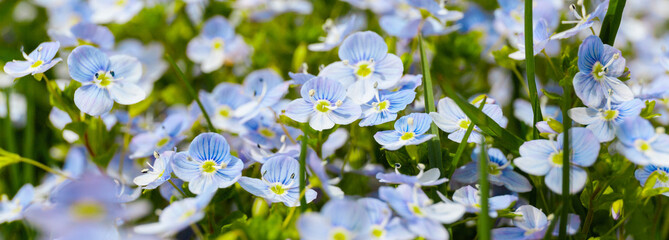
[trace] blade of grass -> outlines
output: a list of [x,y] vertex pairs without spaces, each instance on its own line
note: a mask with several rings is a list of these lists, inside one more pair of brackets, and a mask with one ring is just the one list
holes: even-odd
[[537,85],[535,81],[535,64],[533,44],[533,24],[532,13],[533,1],[525,0],[524,30],[525,40],[525,53],[526,75],[528,84],[530,101],[532,106],[533,113],[533,123],[532,127],[533,131],[533,139],[539,139],[539,133],[535,123],[543,120],[540,107],[537,90]]
[[497,123],[476,107],[460,96],[455,91],[450,84],[440,84],[443,91],[450,97],[475,125],[481,129],[483,133],[500,141],[495,142],[498,143],[504,148],[514,154],[518,154],[518,148],[525,142],[521,138],[508,131],[497,124]]
[[[23,156],[27,158],[34,158],[34,152],[35,122],[35,116],[36,112],[35,99],[35,89],[32,81],[25,83],[30,85],[25,88],[26,94],[27,106],[26,121],[26,125],[24,130],[23,145]],[[23,175],[24,183],[32,183],[34,180],[34,167],[30,166],[23,166]]]
[[602,23],[601,31],[599,36],[603,43],[613,46],[622,18],[623,11],[627,0],[610,0],[608,9],[604,19]]
[[566,228],[567,228],[570,199],[570,160],[571,156],[570,143],[570,130],[572,121],[569,116],[568,111],[571,106],[571,86],[562,87],[564,92],[562,112],[564,129],[563,136],[563,153],[562,176],[562,210],[560,213],[559,238],[562,239],[567,239]]
[[[420,51],[423,80],[425,103],[425,109],[426,113],[435,112],[435,105],[433,89],[429,63],[427,62],[427,58],[425,52],[425,42],[420,34],[418,39],[419,43],[419,47]],[[442,155],[441,144],[439,134],[439,130],[433,122],[430,128],[429,133],[436,136],[428,141],[428,151],[429,167],[439,169],[442,176],[446,175],[442,164]]]
[[[306,135],[308,126],[305,124],[303,124],[303,134],[300,138],[301,150],[300,149],[299,162],[300,171],[299,174],[299,188],[300,192],[304,192],[306,184],[306,165],[307,145],[308,139]],[[302,212],[306,211],[307,205],[306,199],[304,196],[300,196],[300,211]]]
[[489,207],[488,199],[489,201],[489,193],[488,170],[488,159],[485,147],[485,139],[483,138],[481,145],[481,151],[480,158],[478,162],[479,170],[479,180],[480,202],[480,210],[478,222],[478,231],[479,239],[484,240],[489,240],[491,236],[490,233],[490,229],[491,220],[488,211]]
[[217,131],[213,125],[209,116],[200,100],[198,95],[190,84],[185,78],[184,74],[176,64],[173,58],[168,54],[164,55],[174,70],[177,74],[177,76],[185,86],[190,95],[194,98],[202,113],[208,125],[209,131],[213,132]]
[[[4,119],[4,136],[3,136],[5,144],[7,151],[12,152],[16,152],[16,146],[14,132],[12,124],[11,115],[12,110],[10,106],[10,102],[11,88],[7,88],[5,92],[6,115]],[[11,188],[17,190],[20,186],[21,182],[19,178],[19,169],[17,165],[13,165],[9,167],[9,173],[11,181]]]
[[[468,143],[467,140],[471,134],[473,130],[475,125],[471,123],[468,127],[463,139],[458,146],[456,153],[453,159],[452,164],[450,168],[448,176],[451,176],[453,172],[454,172],[458,165],[459,160],[466,147]],[[482,110],[484,105],[485,105],[487,98],[488,97],[484,97],[478,109]]]

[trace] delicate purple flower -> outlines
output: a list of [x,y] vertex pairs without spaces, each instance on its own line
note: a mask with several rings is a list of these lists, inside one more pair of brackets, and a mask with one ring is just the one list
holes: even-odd
[[[498,148],[488,148],[487,153],[489,170],[488,173],[488,180],[493,184],[499,186],[504,186],[508,189],[515,192],[529,192],[532,188],[532,186],[528,180],[523,176],[515,172],[504,154]],[[468,184],[474,184],[479,178],[478,166],[480,150],[475,150],[472,154],[472,162],[456,169],[452,176],[453,180]]]
[[429,129],[432,122],[429,115],[422,113],[412,113],[402,117],[394,123],[395,130],[390,130],[377,132],[374,136],[374,139],[386,149],[393,151],[407,145],[418,145],[434,137],[434,134],[425,134]]
[[98,116],[108,112],[112,109],[114,102],[125,105],[132,105],[146,98],[146,93],[139,87],[136,84],[140,79],[142,75],[142,67],[138,60],[132,57],[124,55],[117,55],[109,57],[104,53],[96,48],[89,46],[81,46],[74,49],[68,58],[68,65],[70,76],[75,80],[83,84],[77,89],[74,95],[74,100],[75,104],[81,111],[93,116]]
[[645,104],[640,100],[636,99],[618,104],[611,104],[610,102],[599,108],[580,107],[570,109],[569,112],[570,117],[576,122],[584,125],[596,135],[600,142],[607,142],[614,139],[617,127],[623,122],[625,118],[638,116]]
[[[471,213],[478,213],[481,211],[480,200],[480,190],[468,185],[456,190],[453,196],[453,200],[454,202],[462,205],[466,207],[466,212]],[[509,208],[512,204],[518,200],[518,197],[511,195],[500,195],[498,196],[490,197],[488,201],[489,205],[488,212],[489,216],[494,218],[498,215],[497,211]]]
[[619,139],[613,146],[630,161],[636,164],[644,166],[650,164],[661,166],[669,166],[669,136],[661,131],[656,131],[648,120],[642,118],[637,116],[637,117],[628,118],[623,121],[616,130],[616,135]]
[[[526,142],[520,147],[519,151],[521,156],[514,160],[514,164],[523,171],[529,174],[537,176],[545,176],[545,183],[550,190],[558,194],[562,194],[563,149],[562,151],[564,133],[560,133],[558,137],[557,141],[540,139]],[[572,128],[570,131],[571,156],[569,189],[572,194],[581,191],[585,185],[587,178],[587,173],[583,168],[593,165],[598,156],[600,147],[597,137],[589,130],[585,128]]]
[[33,75],[45,72],[61,61],[61,58],[54,58],[61,44],[57,42],[46,42],[42,43],[34,50],[29,55],[22,51],[25,61],[20,61],[14,60],[5,64],[4,67],[4,72],[15,78],[19,78],[31,74]]

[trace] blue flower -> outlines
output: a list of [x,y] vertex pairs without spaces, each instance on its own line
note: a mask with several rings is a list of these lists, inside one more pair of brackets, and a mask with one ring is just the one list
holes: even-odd
[[[635,172],[635,177],[640,183],[643,187],[647,184],[653,184],[653,188],[669,188],[669,167],[662,167],[649,164],[642,168],[637,169]],[[647,182],[649,176],[655,172],[658,174],[657,179],[655,183],[651,183]],[[669,197],[669,192],[666,192],[662,194]]]
[[357,103],[361,104],[370,101],[374,96],[378,89],[388,89],[393,87],[401,77],[403,72],[403,67],[401,59],[393,54],[388,54],[388,48],[383,38],[376,33],[369,31],[364,32],[358,32],[347,37],[339,48],[339,56],[342,61],[333,63],[325,67],[318,75],[323,76],[340,82],[346,89],[346,93],[350,97]]
[[71,27],[69,32],[61,32],[49,29],[48,33],[51,38],[61,43],[61,47],[73,47],[81,45],[89,45],[100,48],[105,51],[110,50],[113,48],[115,40],[114,36],[108,28],[104,26],[99,26],[91,23],[81,22]]
[[142,75],[142,67],[140,62],[136,59],[132,57],[124,55],[117,55],[109,57],[104,53],[96,48],[89,46],[81,46],[74,49],[68,58],[68,65],[70,76],[83,85],[75,91],[74,98],[75,105],[83,112],[93,116],[98,116],[108,112],[112,109],[114,102],[125,105],[132,105],[146,98],[146,94],[140,87],[136,85]]
[[[279,154],[266,160],[260,171],[262,175],[260,179],[242,177],[239,181],[240,186],[255,196],[261,197],[272,202],[283,202],[286,206],[295,207],[300,205],[299,196],[300,196],[299,181],[299,162],[295,159],[285,155]],[[317,194],[313,189],[306,189],[305,196],[307,203],[311,202],[316,198]]]
[[399,240],[404,239],[411,239],[415,238],[415,234],[408,230],[402,223],[401,219],[397,217],[393,217],[391,210],[387,204],[375,198],[360,198],[358,201],[365,209],[372,225],[369,229],[369,233],[368,237],[372,239],[395,239]]
[[[522,205],[514,213],[520,216],[513,219],[513,225],[516,227],[508,227],[492,229],[493,239],[514,240],[530,240],[543,239],[548,228],[551,222],[542,211],[530,205]],[[567,234],[572,235],[577,232],[580,224],[580,220],[576,214],[569,214],[569,218],[567,226]],[[554,228],[553,236],[558,236],[558,228]],[[555,223],[555,227],[559,225],[559,220]]]
[[323,77],[317,77],[306,82],[302,87],[300,91],[302,98],[294,100],[286,107],[285,115],[294,120],[303,123],[308,122],[313,129],[320,131],[334,127],[335,124],[349,124],[358,119],[361,113],[361,108],[346,97],[346,93],[344,88],[339,82]]
[[268,150],[279,149],[285,144],[285,135],[284,128],[291,136],[295,136],[299,135],[299,130],[288,126],[282,126],[273,120],[275,118],[269,118],[262,116],[248,121],[244,124],[245,130],[241,135],[247,142]]
[[323,206],[320,213],[309,212],[301,215],[297,222],[297,228],[302,239],[309,240],[336,239],[363,239],[367,237],[371,224],[363,205],[356,201],[348,199],[332,199]]
[[424,166],[421,164],[419,164],[420,172],[416,176],[412,176],[406,175],[399,173],[398,166],[396,166],[394,173],[377,173],[376,177],[379,181],[383,183],[398,184],[407,184],[411,186],[417,185],[418,186],[435,186],[441,184],[449,180],[446,178],[440,178],[440,173],[439,169],[435,168],[429,169],[428,171],[424,171]]
[[669,166],[669,135],[660,132],[656,132],[651,123],[647,120],[637,116],[632,118],[625,119],[616,131],[616,135],[618,139],[614,146],[619,152],[632,162],[639,165],[646,165],[651,164],[659,166]]
[[580,45],[578,55],[578,66],[580,71],[575,76],[573,81],[576,95],[582,100],[585,105],[593,107],[597,107],[605,103],[607,98],[611,98],[612,103],[619,103],[632,100],[634,96],[630,88],[617,78],[622,75],[625,70],[625,60],[621,55],[620,51],[608,45],[603,44],[599,37],[595,36],[590,36]]
[[240,117],[236,117],[236,110],[244,104],[249,102],[250,98],[244,94],[240,85],[229,83],[221,83],[215,87],[212,93],[200,92],[200,97],[205,109],[211,118],[213,126],[218,129],[239,134],[243,133],[244,127]]
[[185,115],[177,114],[171,114],[153,131],[138,134],[132,138],[129,144],[129,157],[133,159],[151,156],[155,151],[160,153],[174,148],[178,143],[182,141],[184,137],[182,133],[184,130],[188,129],[190,122]]
[[144,69],[142,79],[137,83],[148,95],[152,91],[154,83],[163,76],[168,67],[167,62],[163,59],[164,55],[164,48],[162,44],[157,42],[152,42],[147,45],[143,45],[142,42],[136,39],[129,39],[119,42],[115,49],[114,53],[136,57],[142,64]]
[[403,90],[394,92],[384,91],[380,91],[375,98],[362,105],[362,119],[359,124],[361,127],[377,125],[395,120],[398,112],[404,110],[408,104],[410,104],[415,98],[416,93],[412,90]]
[[[466,207],[466,212],[471,213],[478,213],[481,211],[480,202],[480,190],[475,188],[471,186],[465,186],[457,190],[456,190],[453,196],[453,201]],[[488,212],[489,216],[494,218],[498,215],[497,211],[508,208],[519,199],[515,196],[511,195],[500,195],[498,196],[490,197],[488,201],[489,205]]]
[[233,49],[235,39],[236,37],[233,26],[231,26],[225,18],[221,16],[215,16],[206,21],[202,29],[201,34],[195,37],[188,43],[187,50],[187,55],[194,63],[199,63],[202,72],[209,73],[220,68],[230,56],[228,55]]
[[54,58],[59,49],[60,43],[58,42],[43,42],[34,50],[29,55],[22,51],[25,61],[20,61],[14,60],[5,64],[4,68],[4,72],[15,78],[19,78],[31,74],[35,75],[36,74],[43,73],[51,68],[62,60],[61,58]]
[[586,13],[585,6],[582,5],[582,1],[580,2],[581,8],[581,13],[578,12],[574,4],[570,5],[570,13],[572,13],[576,19],[571,21],[563,21],[563,23],[576,23],[576,26],[559,33],[554,34],[551,38],[554,39],[563,39],[571,37],[577,34],[583,30],[590,28],[594,25],[594,20],[598,19],[602,21],[608,9],[609,4],[609,0],[605,0],[600,3],[596,6],[595,10],[589,14]]
[[33,201],[35,194],[34,187],[30,184],[26,184],[21,187],[12,200],[8,200],[8,196],[3,194],[0,200],[0,223],[12,222],[18,220],[22,219],[24,211],[28,208]]
[[[457,30],[461,26],[457,25],[451,26],[446,26],[446,22],[458,20],[462,18],[463,14],[457,11],[448,11],[443,5],[431,0],[403,0],[396,1],[393,13],[383,15],[379,20],[380,27],[390,35],[405,39],[412,39],[420,32],[425,36],[443,35]],[[431,13],[432,16],[424,19],[421,12],[422,8]],[[421,27],[422,22],[422,29],[418,29]]]
[[[328,175],[325,168],[326,161],[322,161],[314,151],[310,151],[307,157],[307,163],[309,167],[311,175],[316,177],[319,181],[313,181],[310,183],[316,187],[320,187],[330,199],[340,199],[345,196],[343,191],[338,187],[334,185],[340,182],[340,178],[335,178],[331,179]],[[332,139],[333,132],[328,140]],[[323,156],[326,156],[324,152]]]
[[158,222],[139,225],[134,227],[134,232],[141,234],[157,234],[163,237],[168,237],[199,221],[204,218],[205,214],[204,210],[211,200],[215,192],[209,192],[198,195],[194,198],[187,198],[173,202],[161,212]]
[[[432,112],[430,115],[435,124],[443,131],[449,133],[448,138],[453,141],[458,142],[462,141],[469,126],[472,122],[462,110],[457,105],[452,99],[445,97],[438,102],[437,108],[438,112]],[[481,111],[491,118],[497,123],[503,127],[507,126],[501,108],[495,104],[485,104]],[[474,126],[474,128],[467,140],[470,143],[480,143],[483,137],[481,130],[478,126]]]
[[142,10],[144,6],[143,1],[139,0],[98,0],[90,2],[90,6],[93,12],[91,16],[93,22],[102,24],[109,23],[115,23],[122,24],[127,22],[133,18],[136,14]]
[[161,154],[155,153],[155,159],[153,165],[152,165],[147,162],[147,165],[151,168],[142,170],[143,174],[134,178],[133,182],[144,189],[154,189],[170,179],[172,172],[171,160],[174,158],[175,152],[171,151],[166,151]]
[[407,145],[418,145],[434,137],[434,134],[425,134],[429,129],[432,122],[430,116],[424,113],[412,113],[402,117],[394,123],[395,130],[390,130],[378,132],[374,135],[374,139],[386,149],[389,150],[396,150]]
[[[515,172],[504,154],[498,148],[489,148],[487,151],[489,171],[488,172],[488,178],[491,183],[498,186],[504,186],[508,189],[515,192],[529,192],[532,188],[532,186],[528,180],[523,176]],[[478,165],[480,150],[475,150],[470,158],[474,161],[455,170],[452,177],[453,180],[468,184],[475,184],[479,177]]]
[[[546,48],[550,40],[550,35],[546,20],[541,18],[534,27],[533,34],[533,53],[535,56]],[[519,50],[510,54],[509,57],[513,59],[520,60],[525,60],[525,49],[526,47],[523,40],[524,38],[524,34],[519,34],[518,36],[519,38],[517,46],[518,46]]]
[[310,44],[307,48],[311,51],[328,51],[334,48],[340,44],[343,40],[346,37],[353,32],[361,30],[366,24],[366,20],[365,15],[361,14],[352,14],[347,16],[341,17],[335,24],[332,20],[328,19],[323,26],[324,30],[328,35],[319,39],[323,43],[318,43]]
[[235,8],[238,9],[250,11],[249,17],[253,20],[258,21],[268,21],[276,16],[284,13],[293,12],[300,14],[311,14],[313,7],[311,2],[306,0],[277,1],[267,0],[242,0],[235,3]]
[[[528,141],[521,145],[519,151],[521,156],[514,160],[514,164],[523,171],[529,174],[537,176],[545,176],[545,183],[549,189],[558,194],[562,194],[562,184],[563,140],[564,133],[560,133],[558,137],[557,141],[544,139]],[[597,137],[589,130],[585,128],[571,128],[570,133],[571,155],[570,162],[570,193],[576,193],[582,190],[587,180],[587,173],[583,168],[593,165],[598,156],[600,147]]]
[[219,134],[215,133],[202,133],[193,139],[189,148],[188,152],[178,152],[172,161],[172,168],[177,177],[185,181],[189,182],[189,190],[194,193],[198,194],[222,188],[228,187],[235,183],[241,176],[241,172],[243,168],[243,162],[230,154],[230,148],[225,138]]
[[242,123],[258,115],[263,110],[269,107],[276,105],[287,92],[289,86],[289,82],[284,82],[280,75],[277,74],[274,70],[268,69],[261,69],[253,72],[246,76],[243,84],[242,93],[250,99],[236,109],[233,116],[240,118]]
[[613,104],[609,103],[604,106],[599,108],[579,107],[570,109],[569,112],[570,117],[576,122],[584,125],[596,135],[600,142],[607,142],[613,140],[615,137],[616,128],[623,122],[625,118],[638,116],[645,104],[638,98],[618,104]]
[[[532,126],[533,122],[533,113],[531,103],[523,99],[516,99],[513,103],[514,112],[514,116],[519,120],[529,126]],[[541,110],[544,120],[554,119],[562,123],[562,118],[561,109],[557,106],[551,105],[547,105],[546,103],[548,99],[546,98],[541,98],[540,105]]]
[[390,205],[395,211],[400,216],[405,220],[410,231],[419,236],[429,239],[447,239],[449,234],[442,224],[446,224],[455,222],[463,216],[465,212],[464,206],[452,202],[446,199],[442,202],[433,203],[421,189],[417,186],[412,187],[403,183],[396,188],[390,187],[379,187],[379,197]]

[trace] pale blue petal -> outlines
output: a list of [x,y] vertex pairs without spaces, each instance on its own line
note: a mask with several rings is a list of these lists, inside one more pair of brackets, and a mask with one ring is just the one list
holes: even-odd
[[3,68],[4,72],[11,76],[15,78],[19,78],[27,75],[31,73],[31,67],[29,67],[33,64],[27,61],[10,61],[12,62],[7,62]]
[[84,83],[94,80],[96,72],[103,71],[105,72],[110,69],[111,64],[109,58],[101,51],[91,46],[85,45],[75,48],[68,57],[68,65],[70,76],[75,80]]
[[408,228],[414,233],[427,239],[448,239],[449,235],[445,227],[440,223],[436,221],[430,219],[422,218],[416,218],[411,220],[410,220],[408,224]]
[[234,30],[233,28],[224,17],[220,16],[215,16],[206,21],[203,27],[202,32],[203,36],[211,39],[219,37],[225,41],[231,40],[234,36]]
[[394,87],[399,81],[402,76],[404,68],[402,62],[400,58],[393,54],[388,54],[382,59],[375,59],[374,72],[371,78],[374,82],[378,83],[378,89],[388,89]]
[[597,107],[601,105],[605,99],[608,94],[604,94],[605,90],[607,92],[599,82],[593,78],[592,74],[587,74],[580,72],[575,75],[573,80],[574,88],[576,95],[582,100],[585,105],[592,107]]
[[300,216],[297,222],[297,228],[301,238],[308,240],[317,240],[328,239],[332,226],[331,221],[325,217],[316,213],[310,212]]
[[[308,81],[303,85],[300,91],[302,98],[309,102],[312,102],[318,100],[327,100],[334,104],[338,100],[345,101],[346,91],[343,85],[337,82],[335,78],[332,78],[319,76]],[[310,96],[309,91],[314,90],[314,96]]]
[[89,84],[91,85],[86,85],[79,88],[75,91],[74,98],[75,105],[82,111],[92,116],[99,116],[110,111],[112,109],[114,102],[111,97],[107,89],[101,88],[94,84]]
[[586,127],[587,129],[591,130],[593,134],[595,134],[600,142],[608,142],[614,139],[615,137],[615,128],[612,121],[606,121],[602,119],[599,119],[599,120],[592,123]]
[[343,60],[348,60],[350,64],[354,64],[360,61],[367,61],[371,60],[380,61],[387,55],[388,49],[384,40],[377,33],[369,31],[354,33],[345,39],[339,49],[339,57]]
[[492,239],[497,240],[525,240],[525,230],[515,227],[502,227],[504,228],[500,228],[492,229]]
[[599,115],[599,111],[595,109],[584,107],[576,107],[578,108],[573,108],[568,111],[569,116],[573,119],[572,120],[580,124],[587,125],[591,124],[602,119]]
[[75,37],[92,43],[98,46],[102,49],[108,50],[113,48],[114,42],[115,41],[114,36],[110,30],[106,27],[84,22],[80,22],[71,28],[70,30]]
[[[341,83],[345,88],[352,84],[356,81],[356,76],[355,76],[353,67],[347,65],[340,61],[339,62],[335,62],[328,65],[319,72],[318,77],[325,77],[329,79],[335,80]],[[301,96],[305,97],[304,95]]]
[[456,181],[467,184],[469,184],[473,183],[477,181],[479,177],[478,172],[478,167],[476,162],[471,162],[455,170],[451,178]]
[[632,100],[634,99],[634,95],[630,88],[624,83],[618,79],[613,77],[607,77],[602,82],[605,87],[605,91],[611,90],[612,94],[610,96],[613,103],[619,103]]
[[108,88],[110,96],[114,101],[120,104],[125,105],[131,105],[140,102],[146,98],[146,94],[144,90],[135,84],[131,82],[117,82],[111,84]]
[[190,181],[195,178],[201,175],[201,171],[200,168],[201,162],[195,160],[189,159],[187,152],[178,152],[174,157],[171,163],[174,174],[179,178],[185,181]]
[[202,133],[193,139],[188,151],[189,155],[194,158],[203,161],[208,160],[212,160],[219,164],[225,159],[229,156],[229,152],[230,148],[225,138],[219,134],[215,133]]
[[123,78],[121,81],[134,83],[139,81],[142,75],[142,64],[134,57],[126,55],[113,55],[109,59],[111,65],[109,70],[114,71],[114,78],[117,79]]
[[[597,138],[589,129],[577,127],[570,129],[570,142],[572,149],[573,155],[571,161],[578,166],[587,167],[591,166],[596,160],[599,153],[600,146],[599,142]],[[561,146],[563,145],[563,134],[558,135],[558,145]]]
[[531,191],[532,187],[529,181],[525,177],[518,173],[517,173],[510,169],[505,169],[500,176],[498,176],[499,180],[503,183],[506,188],[512,191],[522,193]]
[[[587,74],[591,73],[594,64],[602,59],[602,55],[604,51],[604,45],[598,36],[588,36],[579,47],[578,56],[578,66],[580,71]],[[600,64],[606,64],[605,62]]]
[[[570,194],[579,193],[583,188],[587,180],[587,172],[581,168],[576,166],[571,166],[571,170],[569,174],[570,182],[569,181]],[[545,177],[545,183],[548,188],[555,193],[562,194],[562,173],[563,169],[560,167],[553,167]]]
[[245,190],[250,193],[256,196],[263,198],[268,198],[268,194],[269,186],[259,179],[245,177],[241,177],[238,181],[239,185]]
[[337,124],[344,125],[349,124],[360,118],[361,110],[360,106],[347,99],[336,109],[331,111],[328,115],[333,122]]
[[315,112],[315,114],[312,114],[309,120],[309,125],[315,130],[320,131],[334,127],[335,123],[330,119],[328,114],[320,112]]
[[310,114],[315,113],[314,105],[310,103],[303,99],[296,99],[289,103],[289,104],[285,111],[285,115],[294,120],[298,122],[304,123],[308,121]]
[[275,155],[275,156],[268,158],[261,168],[261,173],[264,179],[271,183],[279,183],[287,185],[298,180],[297,176],[299,175],[299,162],[295,159],[286,155]]

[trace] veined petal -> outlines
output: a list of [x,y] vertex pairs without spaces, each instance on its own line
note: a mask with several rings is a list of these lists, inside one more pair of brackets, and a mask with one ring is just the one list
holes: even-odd
[[81,87],[76,90],[74,96],[74,100],[75,104],[81,111],[86,113],[92,116],[98,116],[108,112],[112,109],[114,101],[112,99],[108,90],[103,88],[101,88],[94,84],[90,84]]
[[296,99],[289,103],[285,111],[285,115],[294,120],[298,122],[304,123],[308,121],[310,115],[315,112],[313,104],[310,103],[303,99]]
[[200,161],[189,159],[187,152],[178,152],[174,157],[171,163],[174,174],[181,179],[185,181],[190,181],[195,178],[201,175],[200,165],[201,165]]
[[27,61],[10,61],[12,62],[7,62],[3,68],[4,72],[11,76],[15,78],[19,78],[27,75],[31,73],[31,63]]
[[215,133],[203,133],[195,137],[191,143],[189,147],[188,154],[192,157],[196,159],[204,161],[207,160],[212,160],[220,164],[223,160],[229,156],[229,152],[230,148],[226,140],[222,135]]
[[573,80],[574,88],[576,95],[582,100],[585,105],[595,108],[600,106],[608,95],[608,92],[605,96],[603,92],[608,91],[600,83],[595,80],[592,74],[585,74],[580,72],[575,75]]
[[122,78],[122,81],[125,82],[134,83],[139,81],[142,75],[142,64],[134,57],[129,56],[125,55],[113,55],[109,59],[111,65],[110,70],[114,72],[114,78],[117,79]]
[[[356,76],[355,76],[353,67],[345,64],[340,61],[339,62],[335,62],[328,65],[319,72],[318,76],[320,76],[340,82],[344,87],[348,87],[356,81]],[[301,96],[305,97],[304,95]]]
[[373,76],[372,78],[374,82],[378,83],[378,89],[386,89],[391,88],[395,86],[402,76],[404,68],[402,62],[400,58],[393,54],[388,54],[382,59],[376,60],[375,65]]
[[84,83],[92,81],[95,77],[95,73],[99,71],[108,71],[111,65],[110,61],[106,54],[96,48],[86,45],[76,47],[68,57],[68,65],[70,76],[75,80]]
[[[595,36],[587,37],[579,47],[578,58],[578,64],[579,70],[583,73],[591,73],[594,64],[602,59],[602,55],[604,51],[604,45],[599,37]],[[600,64],[606,64],[605,62]]]
[[335,123],[330,119],[328,114],[319,112],[315,112],[315,114],[312,114],[309,120],[309,125],[315,130],[320,131],[334,127]]
[[[579,193],[583,188],[587,180],[587,172],[581,168],[576,166],[572,166],[569,174],[570,181],[569,182],[570,194]],[[554,167],[548,173],[545,178],[545,183],[547,187],[555,193],[562,194],[562,175],[563,167]]]
[[599,111],[596,110],[591,108],[581,107],[576,107],[578,108],[573,108],[568,111],[569,116],[573,119],[572,120],[578,123],[585,125],[591,124],[596,121],[601,119],[599,115]]
[[268,198],[268,192],[269,186],[259,179],[245,177],[241,177],[238,182],[243,189],[252,194],[259,197],[264,198]]
[[111,84],[108,88],[111,98],[116,102],[120,104],[127,105],[131,105],[140,102],[146,98],[146,94],[144,90],[138,86],[131,82],[117,82]]
[[337,109],[331,111],[328,115],[333,122],[337,124],[344,125],[349,124],[356,120],[360,118],[361,112],[361,107],[348,99],[341,104]]
[[345,39],[339,48],[339,55],[340,59],[347,60],[352,63],[356,63],[360,61],[367,61],[372,60],[380,61],[386,56],[388,49],[384,40],[377,33],[369,31],[354,33]]

